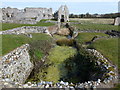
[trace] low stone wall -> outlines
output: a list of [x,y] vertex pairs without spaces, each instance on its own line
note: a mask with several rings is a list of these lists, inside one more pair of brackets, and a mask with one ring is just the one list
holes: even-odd
[[29,48],[29,46],[30,45],[26,44],[24,45],[23,45],[12,51],[6,55],[4,55],[0,61],[0,66],[1,64],[0,71],[0,75],[1,79],[0,82],[18,82],[19,84],[22,83],[20,84],[24,83],[27,78],[31,72],[33,68],[33,65],[30,61],[30,57],[28,52]]
[[36,24],[38,22],[35,20],[2,20],[2,23],[16,23],[19,24],[17,23],[22,24]]
[[43,81],[36,83],[37,82],[31,83],[33,82],[27,82],[26,84],[12,83],[4,82],[3,86],[11,87],[24,88],[94,88],[92,89],[97,88],[113,88],[115,83],[117,83],[118,77],[116,70],[117,70],[117,67],[111,63],[101,54],[96,50],[94,49],[87,49],[87,51],[91,53],[98,58],[95,62],[101,67],[101,69],[105,71],[105,72],[102,79],[99,79],[95,81],[90,81],[82,83],[77,83],[75,84],[61,81],[57,83],[55,83],[47,81]]
[[103,76],[101,81],[103,81],[99,84],[98,85],[97,87],[100,88],[110,88],[114,87],[114,84],[117,83],[118,83],[118,74],[117,67],[116,66],[111,63],[113,62],[111,62],[104,57],[101,53],[94,49],[87,49],[87,51],[88,51],[98,58],[96,61],[96,62],[101,68],[101,69],[105,71],[104,75]]
[[112,30],[108,31],[104,34],[107,34],[111,36],[115,36],[120,37],[120,31],[119,31]]
[[48,28],[48,27],[34,26],[22,26],[24,27],[20,27],[8,30],[2,31],[1,30],[0,34],[4,34],[2,35],[7,34],[18,34],[16,35],[20,34],[31,33],[45,33]]
[[[94,33],[106,33],[108,31],[106,30],[78,30],[79,33],[83,32]],[[109,31],[110,31],[110,30],[109,29]]]

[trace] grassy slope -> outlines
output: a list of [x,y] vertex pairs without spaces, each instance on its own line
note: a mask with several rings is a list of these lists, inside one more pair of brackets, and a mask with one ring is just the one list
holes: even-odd
[[79,43],[84,44],[84,43],[89,41],[92,40],[93,37],[97,35],[102,36],[109,36],[103,33],[78,33],[80,34],[76,37],[78,38],[76,38]]
[[[94,48],[95,48],[100,52],[106,57],[110,60],[112,60],[113,63],[117,65],[118,65],[118,39],[116,38],[111,38],[109,39],[102,39],[98,40],[92,44]],[[120,64],[118,67],[120,68]]]
[[[96,49],[101,52],[104,56],[110,60],[113,60],[111,61],[115,64],[118,64],[118,39],[116,38],[107,39],[103,38],[104,39],[97,40],[97,41],[93,43],[89,46],[87,47],[91,47]],[[105,34],[99,33],[80,33],[76,39],[77,39],[77,40],[80,44],[84,44],[86,42],[91,40],[95,35],[106,36]]]
[[[3,55],[18,47],[26,43],[29,43],[33,41],[42,40],[50,40],[51,38],[51,37],[45,34],[32,34],[33,36],[33,38],[26,37],[25,35],[2,35],[2,53]],[[1,51],[1,47],[0,49]]]
[[[2,31],[15,28],[23,26],[51,26],[55,24],[53,23],[49,23],[51,22],[45,23],[42,21],[41,21],[36,24],[31,25],[33,24],[22,24],[10,23],[2,23],[2,28],[0,28],[0,31]],[[1,23],[0,22],[0,24],[1,24]]]

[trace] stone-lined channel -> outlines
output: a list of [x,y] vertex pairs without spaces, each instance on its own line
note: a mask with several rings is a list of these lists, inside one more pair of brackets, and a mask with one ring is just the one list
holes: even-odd
[[[65,41],[64,38],[62,43],[62,39],[59,44],[57,43],[57,44],[61,46],[59,47],[65,46],[67,41],[70,45],[67,45],[70,47],[76,50],[76,52],[72,57],[66,58],[67,59],[60,63],[59,64],[58,66],[62,66],[63,67],[59,68],[60,78],[59,76],[58,82],[54,81],[55,75],[52,75],[51,78],[52,78],[51,81],[44,81],[44,79],[40,79],[42,80],[41,82],[37,82],[39,87],[46,87],[44,88],[53,87],[62,88],[66,87],[71,88],[94,88],[98,86],[102,83],[108,83],[111,81],[109,80],[117,79],[116,73],[114,72],[116,68],[115,66],[110,64],[108,60],[103,57],[100,53],[95,50],[91,49],[86,49],[81,47],[83,46],[78,45],[75,39],[69,38],[73,36],[72,35],[68,36],[68,40]],[[49,61],[48,64],[46,63],[42,66],[43,70],[46,70],[46,67],[49,70],[48,68],[51,68],[51,66],[55,67],[57,67],[53,65],[49,65]],[[47,73],[50,73],[46,71],[42,71],[41,73],[43,73],[43,72],[46,73],[46,75],[44,74],[43,77],[44,78],[48,77],[47,76]],[[51,73],[58,73],[53,71],[51,71]],[[61,43],[63,44],[60,44]],[[64,43],[65,42],[65,44]]]

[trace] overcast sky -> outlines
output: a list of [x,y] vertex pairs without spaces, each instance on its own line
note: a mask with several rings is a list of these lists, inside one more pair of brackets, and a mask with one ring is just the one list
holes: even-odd
[[65,5],[66,4],[68,6],[70,13],[79,14],[86,13],[88,12],[92,14],[97,13],[101,14],[106,13],[114,13],[118,12],[118,1],[120,0],[2,0],[2,2],[0,6],[3,7],[7,7],[9,6],[15,8],[19,8],[21,9],[27,7],[41,7],[52,8],[53,10],[53,12],[57,10],[58,10],[58,9],[61,5]]

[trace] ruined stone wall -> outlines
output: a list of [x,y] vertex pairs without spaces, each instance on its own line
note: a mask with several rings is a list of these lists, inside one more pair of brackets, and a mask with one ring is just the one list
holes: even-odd
[[96,63],[100,66],[102,70],[105,70],[105,72],[103,76],[102,77],[102,82],[97,85],[96,83],[96,87],[98,88],[102,88],[100,87],[105,88],[110,88],[114,87],[114,83],[118,83],[118,72],[117,67],[115,64],[114,66],[112,62],[111,62],[102,55],[101,53],[94,49],[87,49],[87,51],[91,53],[95,56],[97,57]]
[[17,34],[15,35],[23,34],[27,35],[31,33],[45,33],[51,36],[56,33],[57,33],[58,29],[58,26],[54,25],[56,26],[43,27],[39,26],[25,26],[12,29],[3,31],[0,31],[0,35],[3,34],[1,35],[10,34]]
[[120,17],[116,17],[118,18],[115,18],[114,25],[120,25]]
[[42,19],[51,19],[52,17],[52,8],[46,9],[48,8],[26,8],[22,10],[16,9],[18,8],[12,8],[8,7],[6,8],[2,8],[2,14],[3,12],[2,19],[3,17],[3,22],[16,23],[32,24],[35,24],[35,21],[36,23]]
[[61,23],[61,19],[65,20],[64,21],[64,22],[68,22],[69,20],[69,11],[66,5],[62,5],[59,9],[55,14],[55,20],[57,18],[59,23],[60,21]]
[[33,69],[33,65],[30,61],[30,57],[28,52],[29,48],[29,46],[30,45],[26,44],[24,45],[23,45],[12,51],[6,55],[2,56],[2,59],[0,61],[0,66],[1,64],[0,69],[0,78],[1,76],[0,82],[4,81],[9,82],[18,82],[20,85],[20,83],[24,83],[27,78],[32,70]]
[[[90,89],[94,88],[92,89],[99,88],[112,88],[114,87],[114,83],[117,83],[118,81],[118,76],[116,70],[117,70],[116,66],[109,62],[101,53],[94,49],[87,49],[87,51],[91,53],[98,58],[95,62],[102,68],[100,69],[107,71],[104,74],[102,79],[99,79],[95,81],[88,81],[83,83],[79,83],[75,84],[62,81],[61,81],[56,84],[52,83],[54,82],[46,81],[42,81],[37,83],[27,82],[26,84],[12,83],[12,86],[11,85],[11,84],[7,82],[4,82],[3,85],[4,86],[12,87],[16,87],[15,86],[19,88],[92,88]],[[5,84],[7,83],[7,85]]]
[[42,19],[51,19],[52,17],[52,9],[50,8],[51,9],[43,8],[27,8],[23,9],[25,10],[25,17],[28,18],[33,18],[31,17],[36,18],[37,21],[40,21]]
[[7,34],[18,34],[16,35],[20,34],[33,33],[45,33],[48,28],[48,27],[34,26],[22,26],[24,27],[20,27],[9,30],[1,31],[0,34],[4,34],[2,35]]

